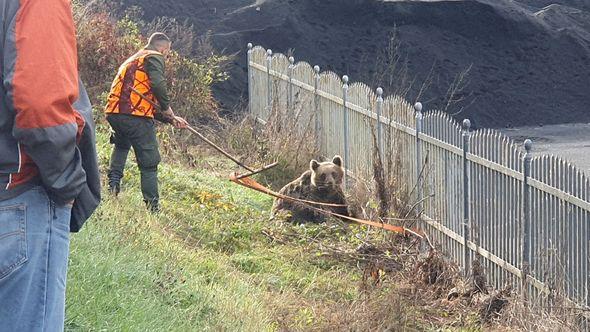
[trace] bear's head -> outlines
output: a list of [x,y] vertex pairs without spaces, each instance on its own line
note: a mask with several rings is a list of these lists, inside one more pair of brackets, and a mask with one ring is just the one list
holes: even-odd
[[322,191],[326,191],[338,188],[342,183],[344,175],[344,170],[342,166],[342,158],[336,154],[331,162],[319,162],[313,159],[310,163],[310,169],[312,173],[311,178],[311,184],[315,187]]

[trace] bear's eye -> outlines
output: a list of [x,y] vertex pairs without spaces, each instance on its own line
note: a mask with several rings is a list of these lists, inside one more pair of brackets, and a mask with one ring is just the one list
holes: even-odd
[[326,174],[321,174],[320,179],[320,180],[324,181],[326,178]]

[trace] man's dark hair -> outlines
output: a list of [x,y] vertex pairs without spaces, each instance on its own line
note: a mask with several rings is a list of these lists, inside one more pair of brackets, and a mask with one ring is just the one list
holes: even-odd
[[169,37],[165,34],[160,32],[156,32],[151,35],[148,41],[148,45],[154,47],[162,45],[164,43],[171,43],[171,41]]

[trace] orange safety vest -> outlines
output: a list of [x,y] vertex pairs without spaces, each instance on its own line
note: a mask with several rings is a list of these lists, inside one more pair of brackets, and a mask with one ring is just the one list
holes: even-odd
[[[152,103],[157,103],[156,99],[152,92],[150,79],[145,68],[145,61],[148,56],[153,55],[163,55],[157,51],[145,50],[141,50],[131,57],[122,64],[113,82],[108,98],[105,113],[110,114],[116,114],[116,113],[153,118],[154,116],[155,108]],[[146,100],[131,89],[132,87],[146,97],[149,101]]]

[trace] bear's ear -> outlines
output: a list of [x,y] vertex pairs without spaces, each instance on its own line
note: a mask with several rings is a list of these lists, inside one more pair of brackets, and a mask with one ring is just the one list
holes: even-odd
[[342,159],[339,155],[335,155],[332,161],[332,163],[336,164],[338,166],[342,167],[343,161],[342,163]]
[[319,168],[320,164],[315,160],[311,160],[310,164],[310,168],[312,171],[316,171]]

